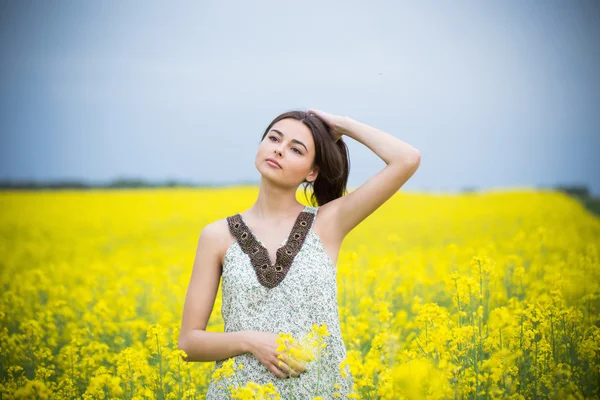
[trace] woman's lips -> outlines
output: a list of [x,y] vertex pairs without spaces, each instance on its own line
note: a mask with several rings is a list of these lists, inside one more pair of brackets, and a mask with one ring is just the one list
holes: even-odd
[[266,162],[270,165],[276,168],[281,168],[278,164],[273,161],[269,159],[267,159]]

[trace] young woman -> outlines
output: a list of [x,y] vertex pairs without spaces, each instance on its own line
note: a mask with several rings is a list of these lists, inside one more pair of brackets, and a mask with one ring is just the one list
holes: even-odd
[[[308,112],[290,111],[277,116],[263,133],[254,163],[261,175],[259,194],[253,206],[247,210],[209,224],[200,232],[194,264],[184,306],[178,347],[188,354],[186,361],[216,361],[215,369],[222,367],[225,361],[234,357],[236,366],[236,382],[243,385],[250,381],[263,385],[272,382],[283,398],[288,398],[291,387],[295,399],[310,399],[317,395],[331,399],[337,391],[344,399],[352,390],[353,378],[347,365],[340,366],[347,353],[341,336],[337,301],[336,270],[337,256],[344,237],[363,220],[390,198],[416,171],[420,163],[420,152],[413,147],[389,134],[349,118],[310,108]],[[289,333],[294,340],[304,337],[314,325],[326,326],[330,335],[322,337],[327,346],[318,366],[288,357],[278,358],[284,351],[278,351],[277,333]],[[347,147],[342,138],[343,134],[365,145],[388,165],[355,190],[346,195],[349,164]],[[207,332],[206,328],[222,277],[222,313],[225,327],[224,332]],[[228,398],[226,384],[212,379],[208,387],[207,399]],[[312,187],[311,201],[317,206],[304,206],[296,200],[296,191],[301,184]]]

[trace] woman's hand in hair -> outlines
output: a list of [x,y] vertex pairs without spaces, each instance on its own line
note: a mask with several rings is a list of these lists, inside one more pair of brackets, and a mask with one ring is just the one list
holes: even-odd
[[329,126],[334,142],[336,142],[347,132],[346,123],[349,117],[340,116],[325,112],[320,110],[314,109],[308,109],[307,113],[315,115]]

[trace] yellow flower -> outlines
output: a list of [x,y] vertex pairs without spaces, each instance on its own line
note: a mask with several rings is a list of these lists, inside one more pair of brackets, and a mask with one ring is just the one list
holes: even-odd
[[329,336],[330,334],[327,328],[328,328],[326,324],[322,324],[320,325],[314,324],[312,328],[314,332],[320,336]]
[[231,398],[234,399],[244,400],[265,399],[280,399],[280,394],[277,390],[272,382],[262,386],[254,382],[250,381],[245,385],[246,386],[233,388],[231,391]]
[[[215,369],[212,375],[212,378],[216,383],[226,377],[232,377],[235,372],[234,365],[235,361],[233,357],[231,357],[223,363],[221,367],[217,369]],[[241,365],[237,369],[241,369]]]

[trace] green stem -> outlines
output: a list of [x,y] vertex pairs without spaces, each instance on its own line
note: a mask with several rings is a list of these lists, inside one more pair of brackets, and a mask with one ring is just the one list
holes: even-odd
[[457,295],[458,314],[458,320],[459,328],[463,327],[462,326],[461,321],[461,310],[460,295],[458,289],[458,285],[457,280],[455,280],[455,284]]
[[181,369],[181,359],[178,359],[178,399],[182,399],[182,394],[183,396],[181,385],[182,380]]
[[[292,384],[292,380],[291,371],[288,370],[288,387],[291,399],[295,399],[294,395],[293,397]],[[289,361],[291,357],[291,353],[288,347],[288,353],[287,351],[288,357],[288,361]],[[289,365],[287,366],[290,368],[291,368]]]
[[155,334],[156,339],[157,349],[159,364],[159,381],[160,389],[159,394],[161,395],[161,399],[165,398],[163,390],[162,366],[162,360],[161,347],[159,341],[158,334]]
[[291,382],[291,377],[289,373],[288,374],[288,391],[290,395],[290,397],[294,398],[293,397]]
[[233,375],[238,388],[241,388],[242,386],[238,377],[237,370],[238,372],[237,365],[234,361],[234,373]]
[[129,381],[129,398],[130,400],[133,396],[133,378],[134,380],[132,369],[130,363],[128,359],[128,363]]
[[320,374],[321,356],[322,352],[322,348],[319,344],[318,366],[317,375],[317,381],[315,395],[316,397],[318,394],[319,382]]

